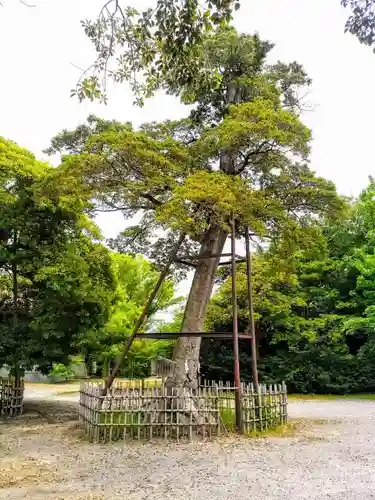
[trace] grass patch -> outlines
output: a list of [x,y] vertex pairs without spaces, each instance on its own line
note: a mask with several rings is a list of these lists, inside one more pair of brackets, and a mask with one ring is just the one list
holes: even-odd
[[[288,438],[299,436],[310,441],[318,441],[326,439],[315,433],[312,427],[331,423],[324,419],[293,419],[282,425],[277,425],[280,417],[268,409],[264,408],[262,418],[263,425],[269,428],[262,430],[258,428],[254,430],[252,429],[245,433],[245,437],[252,438]],[[101,413],[100,418],[100,439],[104,441],[114,441],[118,439],[123,439],[125,434],[129,437],[134,436],[138,434],[143,435],[147,427],[143,428],[142,424],[144,417],[144,411],[128,412],[123,410],[111,411]],[[220,411],[221,420],[229,434],[234,435],[236,429],[235,408],[222,408]],[[162,430],[162,424],[155,423],[154,428],[160,427]],[[162,436],[164,431],[160,431]]]
[[[281,425],[261,431],[262,430],[251,430],[245,435],[250,438],[273,437],[292,437],[303,427],[305,422],[301,420],[292,420],[285,424]],[[230,433],[234,432],[236,428],[235,415],[235,410],[226,408],[220,411],[221,419],[227,430]]]
[[[258,420],[256,423],[256,427],[261,425],[269,429],[263,431],[258,429],[248,433],[249,437],[254,437],[271,433],[275,431],[278,434],[285,431],[284,426],[277,425],[280,420],[280,415],[272,408],[263,407],[261,410],[262,424]],[[235,408],[229,408],[225,407],[220,409],[220,413],[221,421],[230,433],[236,431],[236,419]]]
[[61,391],[56,394],[58,395],[68,395],[79,394],[79,389],[73,389],[75,390],[71,390]]
[[335,400],[375,400],[375,394],[348,394],[344,395],[326,394],[288,394],[288,400]]
[[328,421],[324,419],[295,419],[288,421],[285,425],[280,425],[274,428],[263,431],[251,431],[247,436],[257,438],[276,437],[287,438],[296,437],[300,436],[310,441],[320,441],[326,439],[323,437],[308,433],[315,426],[328,424]]
[[254,438],[269,437],[282,437],[286,438],[295,436],[302,426],[301,421],[291,421],[286,424],[278,426],[272,429],[268,429],[263,431],[257,430],[259,431],[250,431],[246,436]]
[[235,410],[231,408],[223,408],[221,409],[220,410],[220,414],[221,420],[228,432],[234,432],[236,428]]
[[143,422],[144,416],[144,412],[142,411],[127,412],[124,410],[113,411],[112,409],[107,412],[100,413],[100,424],[107,426],[112,426],[120,425],[132,427],[136,427],[138,424]]

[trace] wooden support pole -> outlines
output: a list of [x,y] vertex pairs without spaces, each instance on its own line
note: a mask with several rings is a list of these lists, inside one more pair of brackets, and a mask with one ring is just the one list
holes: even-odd
[[237,300],[236,277],[236,241],[235,222],[233,217],[232,224],[231,243],[232,265],[232,310],[233,332],[234,365],[235,398],[235,406],[236,426],[237,432],[242,432],[242,422],[241,399],[241,387],[240,374],[239,353],[238,330],[238,319]]
[[102,393],[102,397],[106,395],[109,388],[110,388],[120,369],[124,360],[125,359],[136,336],[145,319],[147,318],[149,311],[151,305],[168,274],[172,264],[175,260],[178,252],[184,240],[186,235],[182,233],[173,249],[167,262],[159,277],[159,278],[143,309],[143,310],[136,323],[130,336],[125,341],[122,351],[116,361],[114,369],[111,374],[107,377]]
[[[150,332],[148,333],[137,333],[136,338],[139,339],[144,339],[148,340],[153,339],[176,339],[182,337],[196,337],[212,339],[228,339],[233,340],[233,332]],[[240,339],[251,340],[249,334],[245,333],[238,333],[238,338]]]
[[257,360],[257,349],[255,329],[253,302],[252,275],[252,258],[250,246],[249,228],[246,225],[245,230],[246,258],[247,266],[247,292],[248,298],[249,320],[250,327],[249,331],[251,338],[251,349],[252,371],[252,376],[254,385],[257,391],[259,383]]

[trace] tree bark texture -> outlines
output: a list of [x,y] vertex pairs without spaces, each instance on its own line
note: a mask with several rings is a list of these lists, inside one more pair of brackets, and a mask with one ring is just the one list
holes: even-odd
[[[199,259],[185,309],[181,332],[183,333],[203,331],[205,317],[212,292],[214,280],[220,259],[220,257],[213,258]],[[167,381],[167,385],[182,386],[196,388],[198,383],[199,361],[201,337],[190,338],[186,337],[180,337],[176,344],[173,355],[173,359],[177,364],[174,377]],[[228,235],[227,231],[216,225],[210,227],[203,236],[199,257],[221,254]],[[222,152],[220,159],[220,170],[230,175],[235,175],[233,156],[230,152]],[[226,98],[228,105],[241,101],[241,88],[235,84],[230,84],[227,89]]]
[[[227,231],[216,225],[209,228],[203,236],[198,263],[194,276],[186,306],[181,331],[182,333],[197,332],[203,331],[205,317],[209,301],[211,296],[214,283],[214,279],[220,258],[216,256],[221,254],[227,237]],[[173,378],[167,381],[167,385],[174,386],[182,386],[189,387],[193,389],[197,387],[199,368],[199,357],[201,341],[201,337],[180,337],[177,341],[173,355],[173,359],[177,364],[176,370]],[[208,258],[213,254],[217,257]]]

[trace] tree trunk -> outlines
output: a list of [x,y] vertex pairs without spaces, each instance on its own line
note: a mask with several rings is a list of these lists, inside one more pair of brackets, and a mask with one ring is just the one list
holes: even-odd
[[107,359],[105,359],[102,365],[103,377],[108,377],[110,374],[110,361]]
[[84,356],[84,362],[86,374],[87,377],[91,377],[93,374],[93,362],[91,356],[86,352]]
[[[199,259],[185,309],[181,332],[183,333],[203,331],[205,317],[209,300],[212,292],[215,275],[221,256],[213,258]],[[177,368],[173,380],[168,380],[166,384],[196,388],[198,379],[201,338],[197,337],[192,338],[180,337],[176,344],[173,355],[173,360],[177,362]],[[204,235],[202,241],[199,257],[221,254],[228,235],[227,231],[216,225],[210,227]],[[220,170],[231,175],[235,175],[233,156],[230,152],[222,152],[220,159]],[[241,88],[236,84],[229,84],[227,90],[226,97],[228,106],[241,100]]]
[[[198,265],[195,272],[184,314],[181,332],[186,333],[203,331],[205,317],[209,300],[213,289],[214,279],[220,258],[227,236],[227,232],[218,226],[211,226],[204,235],[199,255]],[[180,337],[176,344],[173,355],[173,359],[177,364],[175,375],[171,379],[167,380],[167,385],[174,386],[181,386],[193,388],[197,387],[199,368],[199,358],[201,338],[197,337]],[[214,255],[215,257],[209,258]]]

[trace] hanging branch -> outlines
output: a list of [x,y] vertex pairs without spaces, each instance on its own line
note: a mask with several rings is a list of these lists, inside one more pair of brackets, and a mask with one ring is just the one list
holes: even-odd
[[107,378],[102,392],[102,396],[106,396],[108,389],[110,389],[128,353],[137,334],[145,319],[147,318],[151,305],[168,274],[171,266],[176,259],[177,254],[186,236],[183,232],[179,238],[164,268],[161,273],[157,282],[144,307],[142,312],[137,321],[134,327],[131,335],[127,338],[122,351],[118,357],[113,371]]
[[[34,4],[30,4],[24,0],[19,0],[20,3],[29,8],[33,8],[37,6]],[[0,5],[2,7],[4,7],[4,4],[1,0]]]
[[94,19],[81,21],[86,35],[94,45],[96,53],[96,60],[87,70],[83,71],[79,80],[71,95],[77,96],[80,101],[87,98],[91,100],[98,99],[107,102],[106,90],[108,77],[117,83],[129,82],[136,99],[135,104],[143,105],[144,99],[153,95],[156,91],[168,87],[173,94],[192,81],[198,73],[204,75],[208,73],[207,68],[202,68],[197,52],[206,34],[220,26],[230,24],[233,12],[241,6],[237,0],[205,0],[201,3],[197,0],[155,0],[152,7],[139,11],[130,6],[121,7],[120,0],[103,0],[103,5],[98,16]]

